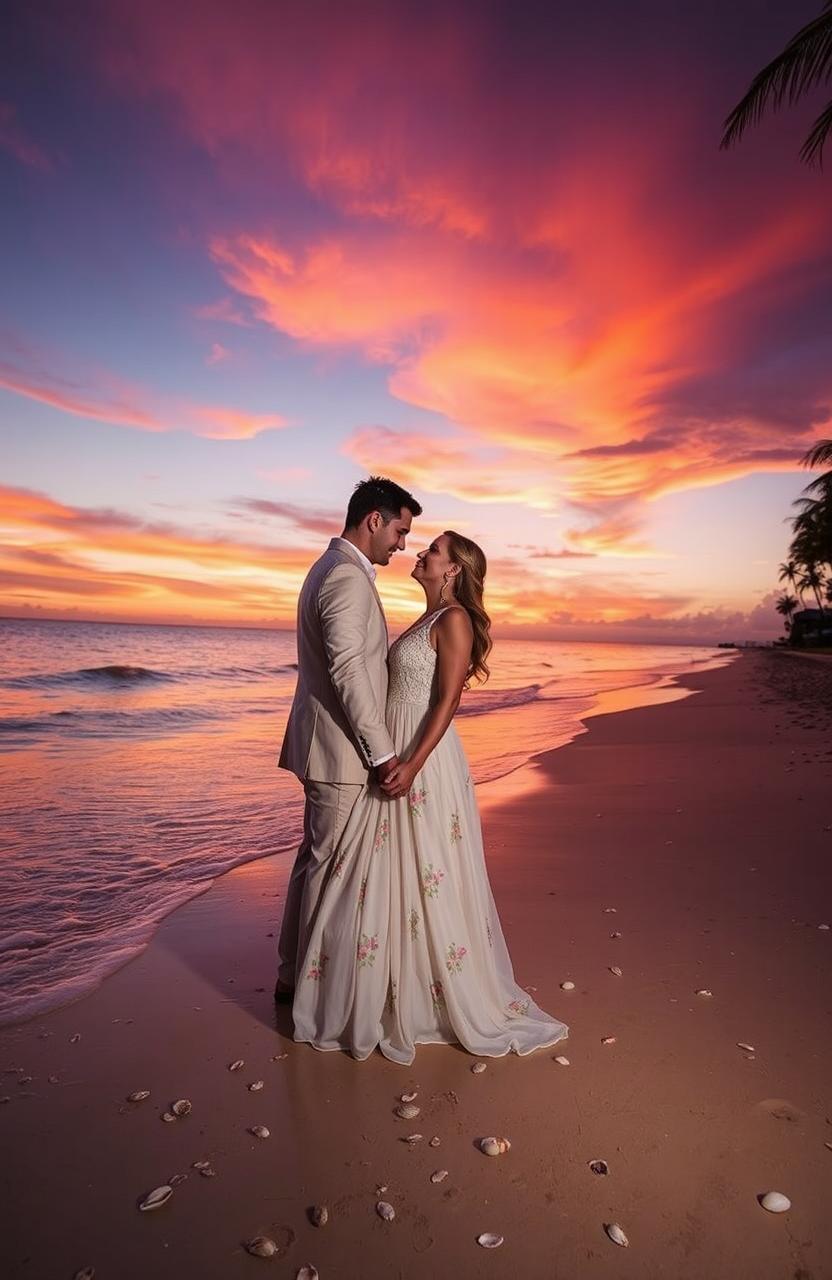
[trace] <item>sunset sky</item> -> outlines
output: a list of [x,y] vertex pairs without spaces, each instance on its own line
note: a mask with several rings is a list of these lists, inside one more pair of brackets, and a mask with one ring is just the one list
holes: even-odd
[[824,95],[766,120],[729,153],[718,150],[722,121],[760,67],[821,7],[820,2],[507,2],[359,4],[316,0],[107,0],[14,5],[0,102],[1,262],[0,337],[0,615],[290,626],[302,574],[340,524],[351,487],[370,471],[390,475],[414,491],[425,507],[406,554],[378,577],[392,626],[421,609],[421,595],[408,578],[413,554],[437,531],[452,526],[481,542],[489,558],[488,601],[498,633],[580,639],[687,641],[773,636],[783,630],[772,604],[789,533],[784,517],[808,478],[796,461],[815,438],[832,435],[832,175],[801,165],[797,152]]

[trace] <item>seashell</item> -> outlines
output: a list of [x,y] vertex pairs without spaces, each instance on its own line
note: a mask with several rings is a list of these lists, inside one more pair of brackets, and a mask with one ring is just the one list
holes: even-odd
[[81,1033],[74,1033],[70,1038],[69,1043],[73,1044],[78,1043],[81,1039]]
[[136,1103],[144,1100],[150,1096],[150,1090],[138,1090],[128,1095],[126,1100],[130,1102]]
[[619,1225],[615,1223],[604,1224],[604,1228],[609,1238],[618,1245],[624,1247],[629,1247],[629,1242],[627,1236]]
[[95,1267],[87,1267],[76,1272],[72,1280],[94,1280],[95,1272]]
[[441,1183],[448,1175],[449,1170],[441,1169],[443,1170],[438,1170],[432,1173],[430,1179],[431,1183],[436,1184]]
[[277,1055],[273,1055],[270,1059],[270,1061],[275,1062],[283,1060],[289,1057],[288,1052],[284,1052]]
[[737,1047],[749,1053],[754,1054],[756,1051],[753,1045],[741,1042],[737,1042]]
[[614,907],[606,907],[603,909],[604,913],[617,913],[617,909]]
[[566,991],[575,990],[575,984],[570,979],[561,983],[560,986],[562,990]]
[[709,989],[697,989],[695,992],[696,995],[705,998],[712,998],[713,994]]
[[200,1175],[206,1178],[212,1178],[217,1176],[215,1170],[209,1164],[204,1168],[199,1169]]
[[169,1201],[173,1193],[173,1189],[170,1185],[166,1184],[156,1188],[152,1191],[140,1202],[138,1207],[140,1211],[151,1211],[163,1206]]
[[305,1264],[299,1268],[296,1274],[296,1280],[319,1280],[319,1274],[316,1268],[310,1264]]
[[492,1249],[500,1247],[504,1241],[504,1237],[500,1235],[492,1233],[482,1233],[477,1238],[477,1242],[482,1248]]
[[248,1085],[249,1091],[259,1091],[263,1089],[264,1085],[264,1080],[257,1080]]
[[610,966],[609,971],[614,975],[619,977],[623,976],[621,968],[617,966]]
[[183,1182],[187,1179],[188,1175],[187,1173],[177,1173],[168,1180],[168,1185],[175,1187]]
[[244,1066],[244,1059],[238,1059],[229,1064],[228,1069],[231,1073],[239,1070]]
[[487,1064],[483,1062],[476,1062],[471,1068],[471,1072],[475,1074],[480,1074],[486,1071],[487,1067]]
[[400,1102],[406,1104],[411,1103],[415,1100],[418,1094],[415,1090],[414,1092],[406,1093],[402,1094],[399,1099]]
[[600,1159],[589,1161],[589,1167],[592,1172],[597,1175],[606,1175],[608,1172],[608,1166],[606,1161]]
[[189,1114],[192,1109],[192,1103],[187,1099],[179,1099],[171,1105],[171,1110],[175,1116],[180,1118]]
[[327,1205],[314,1206],[310,1212],[310,1219],[313,1225],[317,1227],[322,1227],[327,1224],[329,1215]]
[[161,1114],[161,1120],[167,1123],[176,1122],[177,1116],[169,1111],[167,1111]]
[[555,1062],[562,1066],[566,1066],[570,1065],[570,1061],[566,1056],[559,1055],[554,1058]]
[[435,1136],[430,1139],[429,1144],[430,1147],[434,1148],[440,1146],[440,1138],[437,1136]]
[[827,923],[822,923],[817,926],[818,930],[826,931],[830,931],[830,925]]
[[388,1190],[387,1185],[378,1185],[376,1188],[376,1194],[379,1198]]
[[612,931],[609,936],[612,939],[617,939],[622,937],[622,933],[618,931]]
[[406,1103],[398,1106],[395,1110],[395,1114],[400,1118],[408,1120],[415,1119],[420,1113],[420,1108],[414,1104]]
[[484,1138],[480,1141],[479,1146],[483,1153],[489,1156],[496,1156],[504,1154],[510,1150],[511,1144],[507,1138],[500,1138],[492,1136]]
[[773,1213],[781,1213],[785,1212],[791,1208],[791,1201],[782,1193],[775,1191],[769,1191],[760,1197],[759,1202],[763,1208]]
[[210,1168],[210,1161],[206,1160],[200,1160],[192,1163],[192,1168],[201,1171],[205,1169]]
[[414,1145],[423,1139],[423,1135],[419,1133],[415,1133],[402,1138],[402,1141],[410,1145]]
[[246,1251],[251,1255],[263,1258],[270,1258],[276,1253],[278,1247],[272,1239],[264,1236],[257,1236],[245,1244]]
[[606,1036],[601,1039],[601,1044],[606,1045],[616,1043],[616,1036]]
[[266,1139],[270,1137],[270,1131],[266,1126],[260,1125],[257,1125],[250,1127],[249,1132],[254,1136],[260,1139]]
[[390,1203],[383,1201],[378,1201],[376,1205],[376,1211],[381,1218],[386,1221],[392,1221],[395,1217],[395,1210]]

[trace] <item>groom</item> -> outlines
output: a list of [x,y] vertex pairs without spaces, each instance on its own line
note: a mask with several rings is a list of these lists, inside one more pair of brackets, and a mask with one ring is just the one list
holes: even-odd
[[387,478],[371,477],[357,485],[348,504],[344,530],[309,570],[299,597],[297,617],[298,675],[296,689],[278,765],[295,773],[305,786],[304,836],[291,873],[279,943],[279,966],[275,1000],[291,1000],[296,980],[296,964],[302,959],[333,855],[356,800],[372,778],[380,783],[398,761],[385,722],[388,637],[383,609],[374,584],[376,565],[387,565],[395,551],[404,550],[412,520],[423,512],[415,497]]

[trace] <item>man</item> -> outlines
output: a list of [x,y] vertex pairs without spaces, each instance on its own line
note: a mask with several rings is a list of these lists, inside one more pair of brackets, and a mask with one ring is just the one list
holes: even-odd
[[275,1000],[290,1000],[294,992],[296,964],[304,949],[331,866],[331,859],[355,803],[371,778],[381,783],[398,761],[385,723],[388,637],[383,609],[374,584],[376,565],[387,565],[395,551],[403,550],[412,522],[423,510],[411,494],[387,478],[371,477],[357,485],[348,506],[344,530],[309,571],[299,597],[297,619],[298,679],[279,762],[303,781],[305,794],[304,834],[290,878],[279,944],[280,960]]

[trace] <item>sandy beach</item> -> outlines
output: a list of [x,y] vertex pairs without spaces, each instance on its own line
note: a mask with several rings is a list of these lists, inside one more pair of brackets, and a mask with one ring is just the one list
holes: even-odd
[[[551,1051],[490,1061],[482,1075],[458,1048],[422,1047],[411,1069],[374,1057],[363,1063],[293,1044],[289,1011],[273,1006],[274,954],[289,860],[264,859],[231,872],[164,922],[147,950],[78,1003],[0,1032],[3,1231],[0,1235],[0,1275],[11,1278],[71,1277],[86,1266],[103,1278],[293,1276],[312,1263],[322,1278],[383,1277],[693,1278],[818,1279],[832,1274],[832,1244],[826,1222],[832,1173],[832,930],[830,855],[832,848],[832,662],[767,651],[746,651],[730,666],[682,678],[692,696],[662,705],[592,716],[586,734],[481,793],[489,870],[518,980],[570,1027],[570,1038]],[[182,1174],[166,1206],[140,1214],[138,1200]],[[259,1234],[275,1240],[279,1253],[268,1262],[247,1255],[243,1244]],[[493,1159],[478,1151],[477,1140],[491,1134],[510,1137],[511,1152]],[[765,1212],[757,1198],[771,1189],[786,1193],[793,1205],[784,1215]],[[398,1096],[416,1090],[419,1119],[406,1123],[393,1115]],[[167,1124],[160,1116],[182,1097],[192,1102],[191,1114]],[[504,1236],[501,1248],[486,1252],[475,1241],[485,1231]],[[383,1222],[374,1209],[380,1198],[395,1206],[396,1220]],[[630,1248],[617,1247],[604,1231],[620,1223]],[[308,1210],[325,1203],[328,1225],[312,1226]],[[608,1162],[606,1176],[589,1170],[596,1158]],[[256,1124],[269,1127],[267,1140],[249,1134]],[[136,1090],[151,1091],[141,1103],[125,1101]]]

